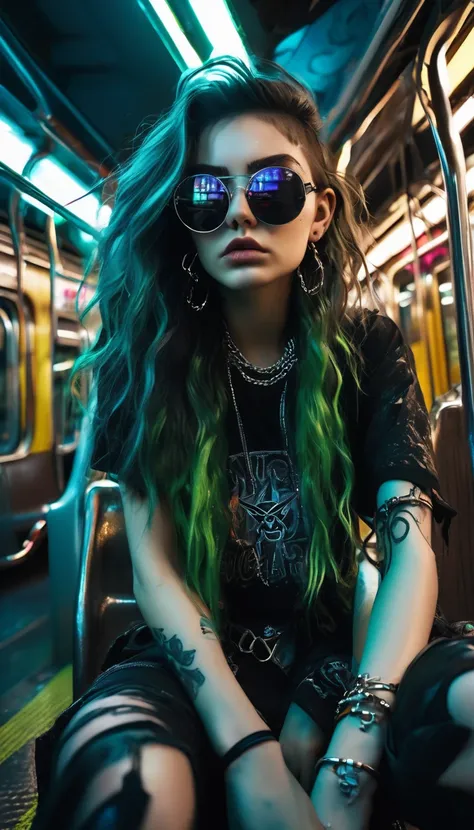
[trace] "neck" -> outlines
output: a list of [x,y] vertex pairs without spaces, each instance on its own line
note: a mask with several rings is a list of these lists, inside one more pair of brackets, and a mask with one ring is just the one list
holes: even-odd
[[238,291],[226,291],[223,297],[223,312],[229,332],[235,344],[249,362],[256,366],[264,368],[273,365],[283,354],[286,344],[285,329],[287,321],[291,280],[279,279],[273,283]]

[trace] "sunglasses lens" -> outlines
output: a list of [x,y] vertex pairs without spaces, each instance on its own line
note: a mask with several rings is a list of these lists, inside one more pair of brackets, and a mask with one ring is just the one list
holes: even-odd
[[305,200],[305,192],[303,183],[299,175],[289,169],[281,167],[268,167],[258,172],[251,182],[247,197],[251,209],[255,217],[262,221],[271,225],[278,225],[288,223],[297,217],[302,210]]
[[212,175],[203,174],[191,176],[185,179],[177,188],[175,192],[174,200],[177,213],[182,222],[191,229],[198,232],[207,232],[217,229],[225,219],[229,205],[228,195],[221,181]]

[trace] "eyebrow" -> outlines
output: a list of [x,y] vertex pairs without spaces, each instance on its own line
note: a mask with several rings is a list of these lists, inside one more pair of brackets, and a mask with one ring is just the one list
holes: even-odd
[[[290,154],[283,154],[277,154],[253,160],[247,164],[247,170],[250,174],[256,172],[266,167],[276,165],[281,165],[286,166],[290,163],[296,164],[303,171],[302,165]],[[191,173],[209,173],[217,175],[228,175],[229,171],[227,167],[203,163],[195,164],[190,166]]]

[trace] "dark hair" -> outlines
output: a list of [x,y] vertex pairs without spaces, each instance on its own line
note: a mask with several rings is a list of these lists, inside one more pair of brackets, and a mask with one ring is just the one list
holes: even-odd
[[190,247],[189,233],[180,223],[171,204],[172,193],[194,153],[203,129],[225,117],[252,112],[271,122],[294,144],[302,143],[317,186],[334,188],[338,199],[335,214],[320,245],[326,276],[324,291],[314,297],[293,289],[290,309],[298,351],[295,450],[309,538],[308,579],[304,600],[306,610],[319,613],[318,597],[323,581],[332,581],[344,602],[354,573],[352,554],[345,570],[331,544],[331,529],[337,521],[343,526],[353,552],[357,537],[350,505],[354,474],[340,406],[342,376],[335,352],[343,354],[356,381],[359,367],[346,324],[349,292],[360,298],[358,272],[367,268],[359,242],[360,216],[366,204],[358,183],[339,174],[332,158],[319,139],[321,120],[309,89],[275,63],[255,58],[250,69],[239,59],[228,57],[211,60],[198,69],[182,74],[174,103],[147,134],[139,148],[117,173],[117,191],[111,219],[99,245],[100,272],[97,292],[82,317],[98,302],[103,326],[95,344],[75,363],[75,379],[92,368],[100,399],[93,423],[96,442],[114,429],[125,436],[119,462],[119,479],[147,497],[151,515],[160,499],[166,500],[175,524],[184,577],[188,585],[205,601],[219,626],[220,558],[228,536],[236,521],[229,494],[225,421],[228,403],[220,296],[214,281],[205,272],[202,276],[210,296],[202,313],[194,313],[185,299],[189,288],[180,262]]

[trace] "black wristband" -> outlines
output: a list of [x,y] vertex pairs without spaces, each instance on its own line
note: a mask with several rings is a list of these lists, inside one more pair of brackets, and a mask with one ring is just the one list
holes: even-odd
[[271,740],[277,740],[274,734],[269,730],[261,730],[250,734],[238,742],[222,756],[221,761],[223,769],[224,770],[236,759],[246,751],[252,747],[260,743]]

